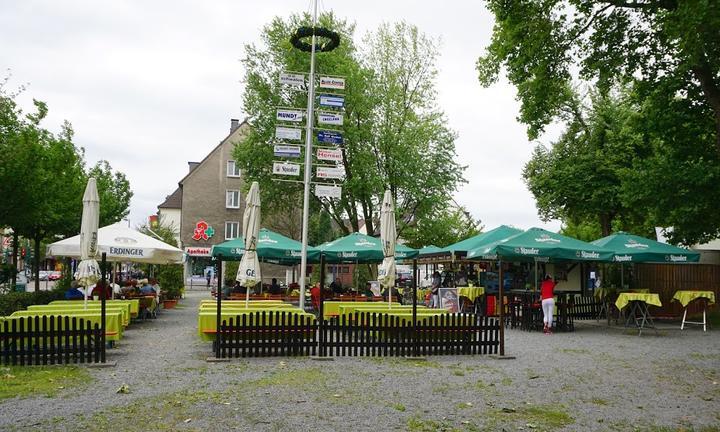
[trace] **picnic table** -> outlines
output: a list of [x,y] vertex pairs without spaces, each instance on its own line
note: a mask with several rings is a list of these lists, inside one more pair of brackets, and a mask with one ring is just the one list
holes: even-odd
[[[93,324],[101,325],[101,315],[99,311],[98,312],[51,310],[43,310],[39,311],[16,311],[10,317],[4,317],[8,320],[19,318],[23,318],[41,316],[65,316],[81,318]],[[111,342],[118,341],[122,338],[123,328],[121,324],[122,320],[122,314],[119,310],[115,312],[107,312],[105,319],[105,334],[106,340]],[[33,322],[33,320],[28,321]]]
[[[32,311],[38,310],[39,311],[49,310],[70,311],[76,311],[97,313],[101,312],[101,305],[88,305],[86,310],[82,304],[76,305],[31,305],[27,307],[27,310]],[[122,323],[123,327],[127,327],[130,322],[130,316],[129,305],[106,305],[106,313],[112,311],[114,312],[119,311],[122,315]]]
[[[106,305],[116,305],[125,304],[129,305],[130,309],[130,318],[137,318],[139,314],[140,307],[140,303],[139,299],[113,299],[111,300],[106,300]],[[63,305],[65,304],[76,305],[82,302],[81,301],[75,300],[56,300],[49,303],[52,305]],[[102,301],[98,300],[88,300],[88,305],[100,305]]]
[[[283,312],[287,317],[297,315],[299,322],[306,323],[316,319],[313,314],[307,313],[298,308],[293,309],[265,309],[261,310],[249,309],[240,309],[229,311],[221,311],[221,320],[228,320],[235,317],[258,312]],[[198,315],[198,334],[203,341],[215,341],[217,330],[217,315],[215,311],[209,312],[201,311]],[[266,315],[266,323],[269,325],[275,325],[280,323],[275,323],[275,313]]]
[[[685,324],[702,325],[704,333],[707,328],[707,324],[706,313],[708,305],[715,303],[715,293],[712,291],[701,291],[679,290],[673,295],[673,300],[680,302],[684,309],[682,322],[681,325],[681,330],[684,329]],[[703,322],[687,321],[686,322],[687,310],[688,305],[694,301],[698,301],[701,303],[703,311]]]
[[622,310],[629,305],[630,307],[625,323],[625,327],[628,327],[632,320],[639,331],[637,335],[641,335],[644,328],[647,327],[655,329],[654,323],[648,309],[648,304],[660,307],[662,304],[658,294],[649,293],[629,292],[623,292],[619,294],[615,304],[618,310]]

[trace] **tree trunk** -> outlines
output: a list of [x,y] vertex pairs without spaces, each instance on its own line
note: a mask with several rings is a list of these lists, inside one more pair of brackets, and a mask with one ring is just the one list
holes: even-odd
[[13,270],[12,275],[11,284],[12,290],[16,290],[15,289],[17,281],[18,256],[19,237],[15,228],[13,228],[13,246],[12,259],[11,261],[14,267],[15,272]]
[[603,213],[599,214],[599,221],[603,237],[607,236],[611,234],[612,222],[612,217],[610,214],[606,213]]
[[40,254],[40,250],[41,240],[40,236],[36,236],[34,240],[34,255],[32,265],[32,270],[34,278],[35,286],[35,292],[39,292],[40,288],[39,272]]
[[720,89],[715,81],[712,70],[706,62],[701,62],[703,63],[692,68],[693,73],[700,83],[703,92],[713,112],[715,124],[716,137],[715,138],[717,152],[720,154]]

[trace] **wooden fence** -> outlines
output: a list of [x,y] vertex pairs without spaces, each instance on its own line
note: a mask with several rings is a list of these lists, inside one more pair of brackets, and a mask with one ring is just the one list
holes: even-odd
[[105,361],[105,349],[104,338],[99,324],[92,325],[89,321],[80,318],[67,316],[37,316],[11,319],[6,320],[0,323],[0,362],[4,365],[44,365],[82,363],[97,363]]
[[[663,307],[650,309],[653,316],[663,316],[676,317],[681,316],[683,308],[678,302],[672,300],[674,293],[679,290],[709,290],[715,292],[716,299],[720,298],[720,265],[704,264],[636,264],[635,269],[636,287],[650,289],[653,293],[658,293]],[[689,313],[699,312],[699,302],[692,302],[688,309]]]
[[269,313],[261,312],[241,315],[222,322],[216,343],[221,357],[285,356],[306,355],[339,356],[412,356],[497,354],[499,345],[499,326],[496,318],[465,314],[447,314],[420,318],[414,327],[411,320],[392,315],[363,312],[323,321],[301,322],[297,316],[278,311]]

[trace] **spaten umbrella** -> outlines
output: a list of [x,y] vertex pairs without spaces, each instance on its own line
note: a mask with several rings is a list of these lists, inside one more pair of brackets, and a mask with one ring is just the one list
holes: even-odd
[[245,251],[240,262],[236,279],[242,286],[246,287],[246,307],[248,306],[250,289],[261,279],[260,267],[256,249],[258,243],[261,207],[259,191],[259,186],[257,182],[253,182],[246,199],[246,205],[243,217],[243,236],[245,240]]
[[81,259],[76,274],[76,278],[79,284],[85,287],[85,307],[87,306],[87,302],[89,287],[97,282],[100,277],[100,269],[96,260],[98,249],[99,204],[99,199],[96,182],[95,178],[89,178],[83,197],[83,206],[80,237]]

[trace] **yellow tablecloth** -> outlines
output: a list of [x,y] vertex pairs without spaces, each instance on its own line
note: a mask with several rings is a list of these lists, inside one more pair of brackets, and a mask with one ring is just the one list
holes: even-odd
[[[198,315],[198,334],[203,341],[210,341],[215,340],[215,334],[217,330],[216,313],[215,311],[211,312],[200,312]],[[298,322],[306,322],[315,320],[315,316],[304,312],[299,309],[294,309],[290,310],[277,310],[286,313],[286,315],[298,315]],[[221,316],[221,320],[228,320],[239,315],[258,312],[257,310],[235,310],[231,311],[222,311]],[[274,324],[274,313],[272,318],[268,315],[267,319],[270,324]]]
[[[340,306],[345,305],[371,306],[376,305],[383,305],[379,307],[387,307],[389,303],[385,302],[363,302],[341,301],[323,301],[323,314],[324,318],[338,315],[340,310]],[[396,302],[393,302],[392,305],[400,306],[400,304]]]
[[[234,310],[237,309],[252,309],[256,310],[261,309],[277,309],[298,308],[294,305],[289,303],[280,303],[274,304],[270,303],[262,304],[253,304],[251,303],[247,305],[247,308],[245,304],[226,304],[224,301],[221,306],[222,310],[230,309]],[[216,310],[218,305],[214,304],[201,304],[199,308],[200,311],[211,310]]]
[[[130,308],[130,314],[131,318],[136,318],[139,314],[139,299],[116,299],[114,300],[106,300],[106,305],[113,304],[113,305],[120,304],[128,304]],[[58,304],[70,304],[74,305],[80,302],[76,300],[57,300],[50,303],[51,305]],[[102,301],[88,300],[88,304],[95,304],[99,305]]]
[[679,301],[685,308],[692,301],[699,298],[704,298],[708,299],[709,304],[715,303],[715,293],[712,291],[697,291],[681,290],[674,293],[673,300]]
[[[284,302],[278,299],[276,300],[271,300],[268,299],[264,300],[249,300],[248,304],[281,304]],[[244,300],[222,300],[222,305],[239,305],[241,304],[243,305],[247,302]],[[217,304],[217,300],[207,299],[203,299],[200,303],[201,305],[210,304]]]
[[[11,319],[27,317],[44,316],[65,316],[81,318],[93,324],[100,324],[101,317],[100,313],[89,312],[61,311],[17,311],[5,319]],[[122,338],[123,328],[121,325],[122,317],[122,313],[118,311],[116,312],[106,312],[106,318],[105,322],[106,328],[106,341],[118,341]]]
[[632,293],[624,292],[619,294],[618,298],[615,304],[619,310],[623,309],[631,301],[642,301],[650,305],[658,306],[658,307],[662,306],[660,299],[658,294],[636,293]]
[[[28,306],[27,310],[32,311],[39,310],[37,311],[50,310],[70,311],[85,312],[100,313],[101,309],[101,305],[89,304],[86,310],[82,304],[76,305],[34,305]],[[129,305],[112,305],[106,304],[106,312],[121,312],[122,316],[122,322],[124,327],[128,326],[130,322],[130,312]]]
[[463,297],[467,297],[469,299],[474,302],[476,298],[484,295],[485,291],[484,287],[458,287],[458,295]]

